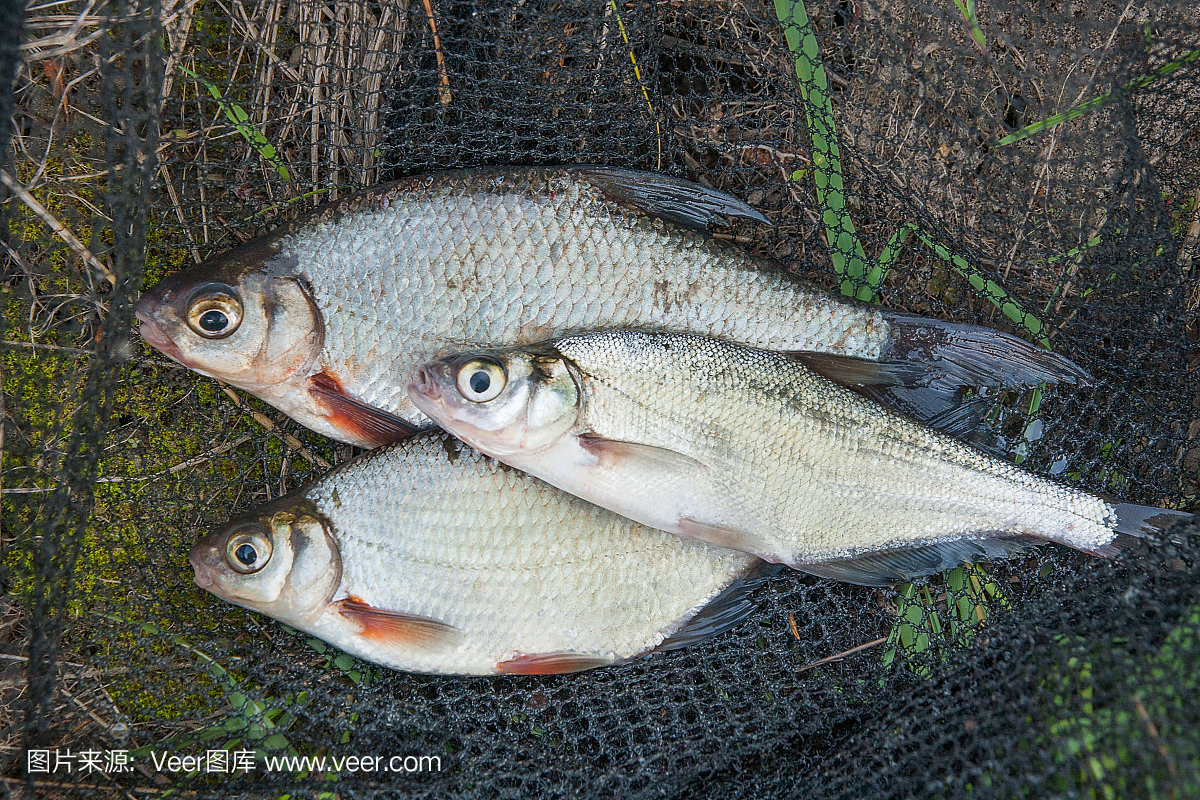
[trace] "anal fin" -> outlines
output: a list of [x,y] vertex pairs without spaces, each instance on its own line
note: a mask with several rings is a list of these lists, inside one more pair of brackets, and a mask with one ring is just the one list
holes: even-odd
[[419,431],[416,427],[393,415],[354,398],[345,392],[336,378],[322,372],[311,376],[309,392],[330,410],[332,422],[340,429],[359,441],[372,446],[380,446],[403,440]]
[[498,674],[521,675],[545,675],[577,672],[609,665],[615,663],[613,658],[601,655],[569,652],[568,651],[539,654],[520,654],[498,663],[494,670]]
[[350,597],[334,604],[340,614],[361,627],[360,636],[381,645],[403,648],[435,649],[452,646],[460,639],[462,633],[451,625],[426,617],[376,608],[355,597]]
[[820,577],[867,586],[886,586],[951,569],[966,563],[981,560],[1001,559],[1014,555],[1030,546],[1030,541],[1000,538],[966,539],[900,548],[861,555],[853,558],[814,563],[798,563],[793,565],[797,570]]
[[703,521],[688,517],[681,517],[677,523],[679,531],[682,535],[715,546],[752,554],[769,562],[776,563],[785,560],[781,554],[772,552],[766,544],[752,534],[734,527]]
[[757,561],[745,575],[736,579],[711,601],[697,612],[683,625],[660,644],[654,651],[669,651],[692,646],[738,626],[756,611],[758,606],[750,594],[770,576],[782,570],[782,566],[769,566]]

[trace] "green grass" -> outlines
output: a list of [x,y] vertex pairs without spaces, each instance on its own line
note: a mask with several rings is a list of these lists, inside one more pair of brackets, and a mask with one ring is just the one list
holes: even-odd
[[905,222],[889,239],[876,259],[869,259],[849,213],[828,77],[820,56],[819,47],[803,0],[775,0],[775,9],[791,52],[805,111],[812,156],[812,170],[795,170],[790,177],[798,182],[811,175],[829,247],[831,263],[840,280],[839,287],[843,295],[869,302],[878,302],[880,289],[912,234],[962,277],[980,296],[992,303],[1008,318],[1023,328],[1034,340],[1048,348],[1049,344],[1041,319],[1023,309],[999,283],[984,277],[971,262],[913,222]]
[[[909,239],[913,236],[949,267],[967,280],[973,291],[996,306],[1010,320],[1021,327],[1035,341],[1047,349],[1051,346],[1041,319],[1025,310],[998,282],[983,276],[969,260],[913,222],[905,222],[891,235],[876,259],[870,259],[861,243],[848,210],[828,77],[821,59],[818,44],[803,0],[775,0],[775,9],[791,51],[805,111],[813,164],[811,175],[829,246],[832,266],[840,281],[841,294],[870,302],[879,302],[879,291]],[[898,616],[883,657],[889,664],[900,646],[912,653],[924,652],[943,636],[944,628],[927,586],[918,594],[912,583],[898,587]],[[965,644],[969,627],[986,620],[985,597],[999,598],[998,587],[991,583],[980,587],[979,602],[972,605],[977,622],[964,619],[956,612],[949,621],[950,641]],[[964,5],[956,0],[980,48],[987,43],[974,18],[974,1]],[[1034,395],[1026,428],[1027,439],[1041,405],[1041,386]],[[947,585],[966,586],[961,568],[945,574]],[[798,169],[790,176],[797,181],[805,179],[810,172]],[[1054,260],[1070,257],[1066,252]]]
[[1062,124],[1091,112],[1140,90],[1163,78],[1167,77],[1186,65],[1200,59],[1200,48],[1194,49],[1146,74],[1135,79],[1117,88],[1039,121],[1030,124],[1000,139],[995,146],[1006,146],[1030,137],[1042,131]]
[[953,0],[963,18],[964,23],[976,46],[982,54],[986,54],[987,47],[986,38],[978,23],[976,12],[976,5],[975,0]]
[[[890,665],[901,651],[912,656],[928,652],[944,659],[951,650],[968,645],[988,616],[988,609],[995,606],[1006,608],[1012,607],[998,584],[991,580],[982,566],[969,564],[944,573],[944,598],[937,595],[938,590],[928,585],[918,586],[910,582],[896,586],[897,620],[890,631],[887,645],[882,655],[883,665]],[[930,667],[924,663],[913,664],[913,671],[924,678],[930,675]]]
[[[1113,799],[1134,796],[1162,799],[1200,796],[1200,732],[1183,721],[1192,717],[1200,696],[1200,676],[1195,667],[1200,659],[1200,606],[1192,606],[1156,651],[1139,658],[1129,655],[1121,646],[1124,640],[1114,639],[1113,646],[1090,644],[1077,637],[1059,634],[1054,639],[1061,648],[1061,659],[1048,670],[1042,686],[1054,692],[1050,721],[1033,746],[1050,754],[1060,770],[1049,785],[1053,790],[1085,797]],[[1119,689],[1106,692],[1102,703],[1096,696],[1095,674],[1119,676]],[[1129,768],[1138,762],[1168,779],[1158,782],[1151,774],[1135,785],[1129,780]]]
[[304,692],[279,698],[251,699],[249,693],[254,690],[244,681],[239,681],[213,658],[185,642],[181,637],[169,635],[152,623],[139,623],[112,615],[97,615],[136,629],[139,633],[159,639],[186,653],[201,666],[221,693],[229,713],[218,723],[189,734],[157,744],[143,746],[130,752],[132,758],[143,758],[157,747],[167,746],[176,749],[205,745],[208,749],[241,750],[298,755],[285,735],[286,730],[295,722],[294,711],[308,704],[308,697]]
[[249,114],[239,105],[226,101],[217,87],[194,72],[180,65],[178,69],[187,76],[203,84],[235,128],[258,153],[276,172],[282,181],[291,182],[290,172],[278,156],[274,147],[258,129],[251,124]]

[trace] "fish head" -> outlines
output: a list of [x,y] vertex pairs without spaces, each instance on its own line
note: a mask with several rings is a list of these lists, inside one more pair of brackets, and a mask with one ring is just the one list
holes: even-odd
[[551,347],[545,346],[533,350],[517,349],[492,353],[464,354],[428,362],[420,367],[413,382],[408,385],[409,397],[416,406],[443,428],[486,453],[501,457],[540,450],[551,445],[576,428],[581,417],[580,377],[569,361]]
[[322,317],[295,267],[294,259],[278,255],[268,242],[254,242],[175,274],[142,293],[136,305],[136,315],[142,322],[140,333],[148,343],[185,367],[261,395],[298,375],[303,376],[320,353],[325,335]]
[[331,532],[332,524],[307,501],[280,506],[272,504],[234,521],[194,546],[187,556],[194,570],[196,584],[223,599],[294,625],[313,619],[325,609],[341,582],[342,570],[339,548]]

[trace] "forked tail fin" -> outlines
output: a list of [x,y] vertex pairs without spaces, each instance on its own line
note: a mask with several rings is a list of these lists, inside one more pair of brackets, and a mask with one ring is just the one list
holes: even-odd
[[1176,522],[1197,519],[1198,515],[1168,509],[1125,503],[1115,504],[1116,522],[1114,529],[1118,535],[1112,544],[1120,550],[1134,545],[1138,540],[1162,534]]
[[1087,385],[1093,380],[1086,371],[1063,356],[1006,333],[981,327],[928,318],[884,309],[883,314],[893,329],[892,339],[881,360],[901,362],[910,365],[924,365],[928,370],[920,381],[908,384],[952,389],[962,386],[1014,387],[1036,385],[1040,383]]

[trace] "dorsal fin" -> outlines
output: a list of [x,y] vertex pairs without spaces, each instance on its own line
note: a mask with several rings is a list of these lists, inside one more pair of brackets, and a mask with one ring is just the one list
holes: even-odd
[[997,394],[966,393],[962,390],[919,388],[864,386],[853,389],[858,393],[886,407],[951,437],[959,440],[1002,460],[1011,460],[1011,455],[998,431],[988,426],[985,418],[997,402]]
[[936,362],[876,361],[828,354],[796,351],[787,355],[823,377],[940,432],[968,443],[1004,460],[1010,458],[997,434],[986,426],[985,417],[997,401],[994,396],[980,393],[967,394],[960,388],[923,385],[934,380],[931,376],[944,366]]
[[580,165],[566,168],[566,172],[589,182],[599,189],[612,201],[633,206],[651,215],[682,226],[703,231],[711,224],[725,224],[726,217],[750,220],[770,225],[770,221],[754,208],[730,195],[689,181],[662,174],[602,166]]
[[930,373],[929,366],[921,363],[897,361],[880,361],[823,353],[803,351],[788,352],[788,356],[800,362],[814,372],[837,384],[852,388],[862,386],[918,386]]
[[891,328],[891,336],[881,359],[925,366],[927,374],[920,382],[904,385],[956,389],[961,386],[983,386],[999,388],[1030,387],[1042,383],[1084,385],[1093,383],[1089,373],[1065,357],[1013,335],[986,328],[919,316],[887,309],[879,309]]

